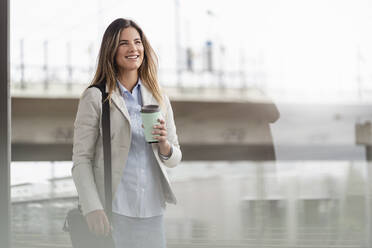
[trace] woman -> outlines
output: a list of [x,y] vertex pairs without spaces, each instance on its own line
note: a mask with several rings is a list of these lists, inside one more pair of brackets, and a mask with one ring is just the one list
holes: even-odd
[[[111,129],[113,210],[112,215],[112,234],[116,248],[129,247],[153,248],[160,247],[166,247],[163,223],[163,215],[166,202],[175,204],[176,200],[171,188],[164,166],[175,167],[181,160],[182,155],[179,145],[171,106],[168,97],[162,93],[157,80],[157,64],[156,56],[141,28],[134,21],[123,19],[117,19],[110,24],[104,34],[99,54],[98,66],[91,85],[105,83],[109,95],[110,107]],[[104,199],[103,156],[101,119],[102,107],[101,103],[102,93],[95,87],[89,87],[83,94],[80,100],[74,127],[73,160],[72,176],[76,186],[82,211],[86,218],[90,230],[98,235],[110,235],[110,224],[103,209]],[[150,144],[145,141],[140,114],[141,106],[155,104],[161,106],[161,111],[163,118],[158,120],[159,124],[154,127],[153,135],[159,142]]]

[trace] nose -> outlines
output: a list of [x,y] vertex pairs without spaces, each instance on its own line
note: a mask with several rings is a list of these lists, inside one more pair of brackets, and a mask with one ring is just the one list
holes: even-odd
[[137,49],[137,48],[135,44],[134,43],[130,43],[129,48],[130,52],[138,50]]

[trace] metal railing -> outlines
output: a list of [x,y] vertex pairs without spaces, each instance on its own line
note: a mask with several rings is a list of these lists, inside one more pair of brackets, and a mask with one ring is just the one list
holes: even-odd
[[[158,75],[160,84],[166,88],[183,93],[195,94],[195,96],[202,95],[214,94],[213,90],[220,94],[230,95],[234,98],[238,99],[250,97],[247,91],[256,90],[265,95],[268,95],[277,101],[322,102],[359,103],[372,103],[372,88],[356,89],[341,89],[335,90],[331,88],[319,90],[317,87],[307,89],[299,88],[284,88],[277,84],[267,82],[267,75],[263,72],[255,72],[249,73],[242,71],[221,71],[195,70],[191,71],[160,68]],[[43,97],[63,95],[76,97],[80,96],[82,90],[88,86],[93,77],[93,67],[88,67],[44,66],[38,65],[18,66],[13,64],[11,72],[11,94],[14,96],[38,96]]]

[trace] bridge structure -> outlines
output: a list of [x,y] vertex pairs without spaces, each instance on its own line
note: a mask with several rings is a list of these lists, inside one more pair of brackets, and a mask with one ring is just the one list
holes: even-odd
[[[273,143],[269,126],[269,122],[273,122],[279,117],[275,105],[257,89],[175,87],[165,86],[164,90],[171,100],[179,138],[184,160],[243,160],[247,159],[260,160],[274,160]],[[12,94],[12,161],[48,161],[71,160],[73,133],[73,126],[80,95],[88,85],[78,84],[70,85],[57,83],[49,84],[46,90],[43,83],[32,83],[23,88],[18,84],[13,84],[11,88]]]
[[[271,99],[257,87],[242,84],[237,87],[228,87],[222,84],[212,85],[201,80],[198,85],[185,83],[181,85],[169,84],[162,85],[171,100],[180,143],[184,160],[260,160],[354,160],[365,159],[364,147],[355,145],[355,124],[370,118],[371,103],[364,101],[303,102],[287,98],[284,94],[278,102]],[[89,84],[51,82],[46,84],[45,81],[27,83],[18,81],[11,83],[12,107],[12,161],[71,161],[73,133],[73,125],[80,95]]]

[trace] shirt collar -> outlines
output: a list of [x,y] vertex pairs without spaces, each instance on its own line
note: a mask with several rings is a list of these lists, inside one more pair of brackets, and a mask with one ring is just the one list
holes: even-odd
[[[117,78],[117,83],[119,87],[121,94],[122,95],[123,95],[127,92],[130,93],[125,87],[125,86],[121,84],[119,80]],[[133,89],[133,95],[136,91],[140,90],[140,87],[142,83],[140,78],[139,78],[137,83]]]

